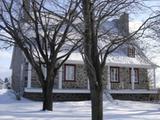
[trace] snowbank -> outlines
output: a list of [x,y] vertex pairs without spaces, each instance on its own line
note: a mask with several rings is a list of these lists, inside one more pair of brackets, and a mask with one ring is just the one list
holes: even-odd
[[[0,120],[91,120],[91,116],[90,101],[76,102],[57,102],[53,104],[54,108],[53,107],[54,112],[41,111],[42,103],[40,102],[36,102],[25,99],[20,100],[22,101],[17,101],[15,97],[12,93],[11,91],[2,90],[1,92],[0,90]],[[160,120],[160,105],[158,104],[144,103],[140,102],[126,101],[118,101],[118,104],[112,104],[111,102],[105,101],[104,102],[104,120]]]

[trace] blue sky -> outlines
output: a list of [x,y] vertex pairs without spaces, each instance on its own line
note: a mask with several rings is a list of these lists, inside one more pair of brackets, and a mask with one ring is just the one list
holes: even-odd
[[[9,69],[11,61],[12,53],[12,49],[7,49],[9,50],[0,50],[0,78],[4,79],[6,77],[10,77],[11,75],[11,70]],[[150,6],[155,6],[159,5],[160,7],[160,0],[159,1],[155,1],[151,0],[145,3]],[[157,60],[160,59],[160,55],[158,53],[158,56],[152,60],[154,61],[158,64],[160,65],[159,61]],[[134,16],[138,18],[136,21],[137,22],[146,15],[143,14],[143,16]],[[157,75],[159,74],[160,76],[160,69],[159,71],[158,69],[159,73],[157,73]],[[134,23],[134,20],[133,21]]]

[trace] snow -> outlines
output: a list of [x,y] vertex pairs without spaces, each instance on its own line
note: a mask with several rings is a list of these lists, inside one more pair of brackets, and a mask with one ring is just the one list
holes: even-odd
[[[110,55],[107,57],[106,64],[107,65],[112,65],[121,66],[119,65],[123,66],[127,65],[131,66],[135,66],[142,67],[142,66],[148,68],[152,67],[151,66],[151,64],[146,61],[138,56],[134,58],[126,56]],[[83,64],[83,59],[80,53],[78,52],[74,52],[76,53],[72,53],[66,62],[75,63],[77,62]]]
[[[15,97],[11,91],[4,90],[0,90],[0,120],[51,120],[90,120],[91,116],[90,101],[72,102],[55,102],[53,105],[53,110],[55,110],[51,112],[47,111],[41,111],[42,103],[43,102],[37,102],[28,100],[24,98],[23,97],[21,101],[16,101]],[[160,105],[158,104],[140,102],[126,101],[117,101],[118,104],[111,103],[108,101],[104,101],[104,120],[160,120]]]
[[106,64],[113,64],[120,65],[118,64],[127,65],[131,65],[135,66],[133,65],[142,66],[147,66],[151,67],[152,66],[143,59],[139,57],[133,57],[135,58],[124,56],[108,56],[106,62]]

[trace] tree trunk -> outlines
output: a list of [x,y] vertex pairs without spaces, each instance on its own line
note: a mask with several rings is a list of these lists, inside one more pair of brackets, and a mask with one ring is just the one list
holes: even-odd
[[102,101],[103,97],[102,89],[101,91],[100,89],[96,87],[96,89],[91,90],[92,92],[91,91],[91,96],[92,102],[91,100],[92,108],[92,120],[103,120],[103,99]]
[[43,111],[48,110],[48,111],[52,111],[53,109],[52,110],[53,106],[53,102],[52,104],[53,100],[52,87],[53,86],[49,84],[45,84],[43,88]]
[[[90,92],[91,96],[91,100],[92,116],[92,120],[103,120],[103,88],[101,82],[102,80],[100,75],[98,79],[99,80],[95,80],[98,78],[94,78],[93,75],[89,74],[90,86],[91,94]],[[93,82],[93,81],[99,81],[100,85],[99,83],[98,85]],[[96,74],[100,74],[100,72],[96,71],[99,72]],[[90,73],[89,70],[88,73]],[[98,77],[97,75],[96,77]]]
[[103,120],[103,99],[102,74],[102,68],[100,64],[98,48],[98,41],[96,32],[95,28],[95,18],[94,14],[93,4],[92,0],[83,0],[82,3],[84,19],[85,26],[84,41],[84,48],[85,60],[85,64],[87,69],[87,73],[89,78],[90,84],[91,97],[92,115],[92,120]]

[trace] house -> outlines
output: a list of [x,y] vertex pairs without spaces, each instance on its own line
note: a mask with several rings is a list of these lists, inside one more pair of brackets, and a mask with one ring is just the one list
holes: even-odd
[[4,88],[7,89],[11,89],[11,85],[10,80],[9,78],[5,78],[4,83]]
[[1,78],[0,80],[0,89],[3,89],[4,87],[4,82]]
[[[157,94],[157,91],[155,90],[156,86],[155,74],[155,70],[157,66],[147,59],[147,58],[142,52],[136,45],[137,44],[131,45],[128,43],[120,47],[115,51],[109,55],[106,61],[106,65],[103,77],[104,79],[104,88],[109,90],[114,98],[123,99],[133,99],[137,100],[143,99],[147,100],[149,96],[153,95],[153,96]],[[69,100],[85,100],[90,99],[90,95],[89,84],[83,60],[79,52],[73,52],[68,59],[60,69],[55,81],[53,90],[54,96],[54,100],[60,100],[58,101]],[[18,47],[14,47],[11,65],[12,73],[12,89],[18,93],[23,96],[34,100],[38,100],[42,99],[42,90],[39,83],[38,79],[34,70],[30,64],[26,59],[24,55]],[[129,31],[128,22],[128,16],[129,15],[125,14],[120,17],[120,19],[112,20],[117,23],[118,22],[119,28]],[[151,80],[148,74],[150,69],[154,73]]]

